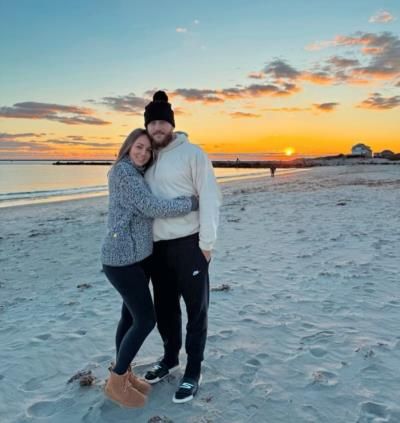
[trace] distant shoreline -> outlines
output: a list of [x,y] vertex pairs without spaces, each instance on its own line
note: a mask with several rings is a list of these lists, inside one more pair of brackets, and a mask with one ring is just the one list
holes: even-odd
[[[326,166],[366,165],[391,165],[400,164],[400,159],[368,158],[360,156],[344,155],[338,155],[336,156],[330,156],[314,158],[298,158],[291,160],[212,160],[213,168],[252,168],[256,169],[301,168],[308,168]],[[57,166],[110,166],[115,162],[112,160],[41,160],[37,159],[29,160],[19,160],[0,159],[0,162],[45,162]]]
[[[259,161],[237,160],[228,160],[224,161],[220,160],[216,161],[217,160],[212,161],[213,167],[218,168],[263,168],[267,169],[276,168],[307,168],[323,166],[362,165],[389,165],[400,164],[400,161],[377,158],[368,158],[353,156],[355,157],[329,157],[310,159],[298,159],[287,161]],[[113,165],[112,161],[103,162],[91,161],[57,161],[52,164],[55,165],[83,165],[90,166]]]

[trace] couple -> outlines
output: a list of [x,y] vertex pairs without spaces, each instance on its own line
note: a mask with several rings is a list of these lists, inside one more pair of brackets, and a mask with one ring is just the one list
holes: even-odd
[[[174,132],[174,114],[165,92],[159,90],[144,110],[145,129],[135,129],[126,139],[109,174],[109,204],[108,231],[102,247],[101,256],[104,272],[123,299],[121,316],[116,333],[116,362],[110,370],[110,376],[105,387],[106,395],[119,404],[129,407],[139,407],[144,406],[152,384],[157,383],[179,367],[179,353],[182,343],[180,296],[185,301],[188,320],[185,345],[187,356],[187,365],[182,379],[173,398],[173,402],[180,403],[190,401],[196,393],[201,380],[201,369],[207,333],[207,319],[209,300],[209,282],[208,267],[216,237],[219,216],[220,194],[209,158],[200,148],[190,143],[184,133]],[[156,323],[163,341],[164,357],[141,380],[131,372],[131,362]],[[153,285],[154,306],[150,295],[149,283],[150,277]]]

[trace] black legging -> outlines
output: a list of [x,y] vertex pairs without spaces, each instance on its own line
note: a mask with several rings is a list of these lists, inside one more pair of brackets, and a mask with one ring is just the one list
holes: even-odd
[[117,353],[116,364],[113,370],[118,374],[124,374],[146,338],[155,326],[155,316],[152,299],[149,288],[149,277],[146,268],[148,260],[131,265],[120,267],[114,267],[103,265],[104,272],[111,283],[122,296],[123,302],[121,313],[121,317],[116,332],[116,349]]

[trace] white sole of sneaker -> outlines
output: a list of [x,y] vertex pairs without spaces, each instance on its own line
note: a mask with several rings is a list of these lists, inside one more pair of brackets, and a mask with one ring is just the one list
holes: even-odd
[[[183,399],[176,399],[174,394],[172,399],[173,403],[180,404],[188,402],[194,399],[194,395],[191,395]],[[202,380],[202,376],[201,374],[199,380],[198,384],[198,388],[200,387]],[[197,394],[198,391],[197,391],[195,395]]]
[[180,366],[178,365],[174,367],[168,370],[170,371],[164,376],[160,378],[152,379],[154,380],[149,380],[144,377],[144,380],[151,385],[155,384],[159,382],[175,372],[180,369]]

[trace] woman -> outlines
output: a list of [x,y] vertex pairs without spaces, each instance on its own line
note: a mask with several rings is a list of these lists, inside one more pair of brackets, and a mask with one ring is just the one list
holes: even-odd
[[110,376],[105,387],[105,392],[109,398],[124,406],[131,407],[140,407],[144,405],[151,386],[139,379],[131,372],[130,364],[144,341],[155,325],[154,310],[148,283],[149,279],[146,268],[153,244],[152,227],[153,217],[172,217],[186,214],[198,209],[198,201],[196,197],[181,197],[170,200],[162,200],[153,196],[143,177],[144,172],[152,157],[151,143],[144,129],[136,129],[127,137],[120,150],[118,156],[109,173],[109,202],[108,231],[102,247],[101,258],[105,275],[120,294],[123,300],[122,311],[116,334],[116,363],[110,370]]

